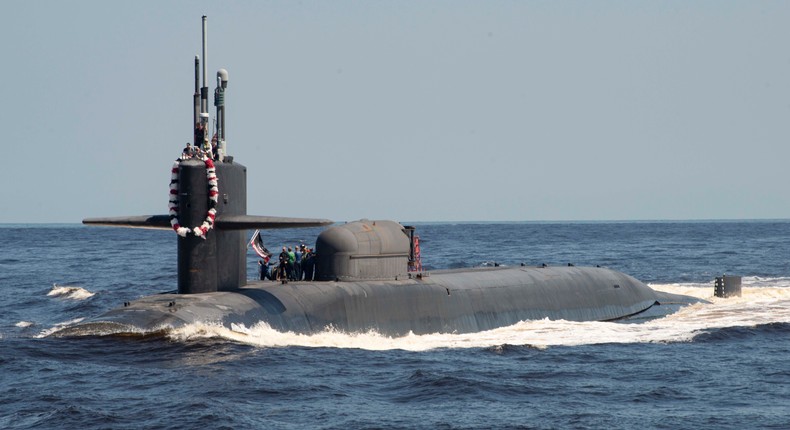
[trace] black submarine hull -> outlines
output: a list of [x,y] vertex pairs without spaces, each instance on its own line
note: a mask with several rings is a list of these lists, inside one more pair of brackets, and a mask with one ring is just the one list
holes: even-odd
[[292,282],[284,284],[268,281],[255,282],[236,290],[187,295],[165,294],[145,297],[62,331],[60,335],[96,335],[157,332],[195,323],[218,324],[230,329],[243,325],[248,328],[263,322],[277,331],[310,334],[332,329],[350,333],[374,331],[385,336],[437,333],[471,333],[508,326],[527,320],[608,321],[631,317],[649,310],[652,317],[673,313],[680,306],[694,302],[693,298],[656,292],[631,276],[605,268],[579,267],[500,267],[441,271],[424,277],[399,280],[361,281]]

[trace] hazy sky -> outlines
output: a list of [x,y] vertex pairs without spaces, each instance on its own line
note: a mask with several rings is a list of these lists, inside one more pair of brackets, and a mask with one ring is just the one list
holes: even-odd
[[236,2],[4,1],[0,37],[4,102],[0,107],[6,197],[0,222],[78,222],[84,217],[166,214],[170,167],[191,135],[194,55],[200,54],[201,15],[208,15],[208,66],[212,93],[216,69],[228,68],[230,80],[226,101],[229,153],[248,168],[249,214],[318,217],[342,221],[364,218],[406,221],[714,219],[790,217],[790,2],[740,1],[591,1]]

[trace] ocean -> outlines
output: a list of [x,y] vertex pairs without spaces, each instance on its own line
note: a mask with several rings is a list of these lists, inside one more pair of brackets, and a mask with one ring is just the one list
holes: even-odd
[[[600,265],[628,273],[656,289],[708,299],[669,316],[641,323],[613,322],[523,321],[512,326],[474,334],[436,334],[390,338],[374,333],[325,332],[311,336],[277,332],[265,326],[247,327],[244,333],[210,325],[193,325],[164,334],[62,338],[48,336],[60,327],[92,317],[142,296],[176,289],[176,235],[171,231],[105,228],[76,225],[0,225],[0,429],[72,428],[89,429],[303,429],[653,428],[696,429],[790,428],[790,220],[727,221],[464,223],[412,223],[420,236],[424,266],[429,270],[496,264]],[[264,231],[265,242],[270,248],[314,242],[320,229]],[[743,276],[743,297],[713,298],[713,279],[724,274]],[[248,277],[255,277],[256,261],[251,251],[248,258]]]

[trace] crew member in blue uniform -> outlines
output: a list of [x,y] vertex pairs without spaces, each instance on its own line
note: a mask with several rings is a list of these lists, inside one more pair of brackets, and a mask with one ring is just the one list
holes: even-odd
[[260,280],[264,280],[267,278],[268,272],[268,258],[265,260],[260,260],[258,261],[259,269]]
[[294,250],[295,259],[294,264],[294,276],[295,280],[300,281],[302,278],[302,267],[301,263],[302,259],[302,251],[299,246],[296,246]]

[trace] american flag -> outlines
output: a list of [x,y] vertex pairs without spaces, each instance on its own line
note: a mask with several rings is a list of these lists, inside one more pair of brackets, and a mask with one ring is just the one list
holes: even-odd
[[264,246],[262,238],[260,234],[260,230],[256,230],[253,235],[251,239],[249,244],[260,257],[265,259],[271,256],[271,254],[265,246]]

